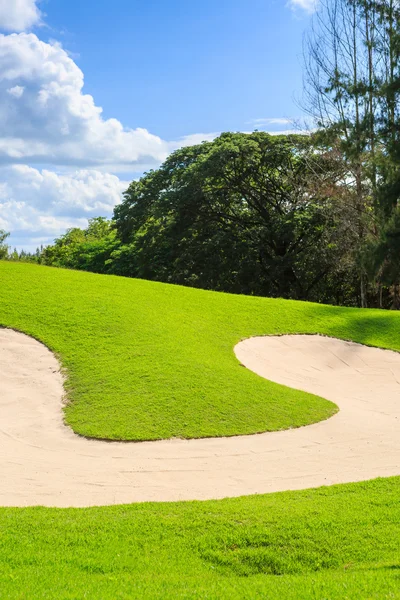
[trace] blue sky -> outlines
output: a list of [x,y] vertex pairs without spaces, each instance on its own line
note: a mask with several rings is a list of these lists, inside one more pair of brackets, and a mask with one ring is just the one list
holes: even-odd
[[285,122],[273,123],[273,119],[298,118],[302,114],[294,99],[301,94],[302,79],[301,68],[302,37],[309,23],[315,0],[232,0],[228,1],[140,0],[89,1],[75,0],[20,0],[0,0],[0,135],[8,144],[0,148],[0,227],[12,233],[10,244],[28,248],[48,242],[71,226],[84,226],[88,218],[100,214],[109,216],[128,181],[146,169],[157,167],[170,151],[182,145],[212,138],[213,134],[226,130],[248,131],[257,127],[272,131],[291,127]]
[[[115,0],[110,11],[110,1],[100,0],[93,11],[93,3],[79,0],[51,0],[44,6],[48,15],[47,21],[54,29],[54,33],[69,50],[77,54],[77,62],[85,74],[86,89],[104,107],[106,117],[116,116],[128,127],[145,127],[168,140],[196,132],[210,132],[245,128],[249,120],[265,117],[297,116],[299,110],[293,101],[293,95],[301,90],[301,57],[302,35],[307,22],[307,14],[289,11],[284,0],[191,0],[151,0],[147,1]],[[63,30],[63,37],[56,33]]]

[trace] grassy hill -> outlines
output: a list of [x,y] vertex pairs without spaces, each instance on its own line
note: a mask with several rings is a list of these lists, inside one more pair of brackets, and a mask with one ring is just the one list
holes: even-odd
[[66,386],[69,402],[65,410],[66,421],[76,432],[86,436],[109,439],[148,440],[176,437],[190,438],[246,434],[296,427],[325,419],[335,413],[336,407],[325,400],[266,381],[241,366],[234,355],[233,348],[241,339],[256,335],[288,333],[319,333],[379,346],[400,349],[400,320],[395,313],[331,307],[307,303],[223,294],[151,282],[15,263],[0,262],[0,326],[11,327],[31,335],[44,343],[57,354],[67,374]]
[[[321,600],[400,599],[400,477],[319,489],[205,502],[143,504],[82,509],[0,508],[0,598],[27,599],[216,599]],[[89,436],[139,440],[176,436],[192,437],[256,432],[310,423],[329,416],[336,407],[327,401],[264,381],[239,365],[232,351],[238,340],[253,335],[280,333],[319,333],[379,346],[400,350],[400,314],[387,312],[345,309],[279,300],[233,296],[147,282],[19,264],[0,263],[0,325],[16,328],[46,343],[58,355],[68,374],[67,386],[70,403],[65,417],[75,430]]]

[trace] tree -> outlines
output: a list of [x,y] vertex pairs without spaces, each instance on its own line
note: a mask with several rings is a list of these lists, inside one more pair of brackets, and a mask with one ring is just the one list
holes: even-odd
[[371,275],[378,273],[380,282],[387,288],[392,308],[399,310],[400,308],[400,209],[396,208],[393,212],[391,217],[381,231],[378,239],[370,246],[368,256]]
[[5,240],[9,237],[10,234],[0,229],[0,259],[4,259],[8,257],[9,248],[7,244],[5,244]]
[[366,270],[362,260],[365,238],[369,232],[365,217],[369,212],[371,204],[371,188],[368,176],[369,161],[368,146],[374,153],[376,145],[376,139],[373,85],[375,75],[373,57],[373,33],[370,26],[371,18],[369,10],[364,11],[365,20],[362,8],[357,0],[322,0],[310,33],[306,39],[305,54],[305,105],[308,111],[313,117],[327,140],[339,147],[346,161],[347,171],[348,204],[352,206],[353,220],[358,233],[358,238],[353,259],[358,263],[362,306],[367,306]]
[[[390,224],[393,212],[396,208],[400,192],[399,111],[400,76],[400,14],[397,0],[322,0],[305,46],[305,105],[326,138],[339,147],[347,163],[348,203],[353,205],[354,220],[358,230],[358,240],[354,249],[354,258],[359,270],[362,307],[367,305],[367,279],[368,269],[365,261],[369,246],[374,247],[386,226]],[[383,270],[379,267],[371,277],[376,281]]]
[[124,201],[115,208],[114,221],[118,234],[126,249],[130,248],[132,258],[130,275],[229,291],[305,299],[310,298],[322,280],[337,269],[338,239],[334,240],[337,227],[329,198],[340,178],[339,162],[333,152],[327,152],[321,147],[316,151],[310,136],[271,136],[262,132],[251,134],[223,134],[213,142],[179,150],[170,156],[159,170],[150,172],[138,182],[133,182],[125,194]]
[[53,245],[48,246],[40,252],[40,260],[43,264],[104,273],[108,273],[108,261],[112,252],[118,244],[115,238],[115,232],[112,227],[111,222],[102,217],[98,217],[90,219],[87,229],[73,228],[69,229],[65,234],[56,239]]

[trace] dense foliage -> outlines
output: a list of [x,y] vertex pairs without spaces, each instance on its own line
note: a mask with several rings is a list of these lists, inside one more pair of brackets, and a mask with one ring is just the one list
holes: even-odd
[[[359,259],[360,255],[359,220],[369,216],[365,207],[360,217],[354,189],[349,180],[347,161],[341,150],[317,136],[274,136],[261,132],[251,134],[225,133],[214,141],[179,150],[172,154],[158,170],[150,172],[130,185],[121,204],[116,207],[111,221],[101,217],[91,219],[86,229],[71,228],[50,246],[32,255],[10,255],[9,259],[34,260],[43,264],[161,281],[223,291],[265,296],[310,300],[335,304],[356,305],[361,303],[359,284]],[[396,219],[392,215],[392,230],[388,229],[371,245],[370,239],[365,238],[364,260],[381,272],[381,296],[389,306],[391,301],[388,290],[383,296],[383,284],[389,290],[393,283],[395,258],[388,264],[387,255],[395,253]]]
[[132,259],[125,274],[200,287],[234,292],[306,299],[320,296],[318,285],[326,275],[335,273],[337,261],[336,225],[334,211],[329,199],[331,179],[336,175],[337,166],[330,156],[316,153],[309,139],[302,136],[274,137],[257,131],[252,134],[224,134],[213,142],[179,150],[172,155],[158,171],[150,173],[130,186],[121,205],[115,208],[114,221],[119,238],[127,245]]
[[40,253],[39,263],[162,281],[231,292],[349,304],[354,304],[356,274],[347,269],[352,262],[352,230],[345,225],[349,217],[343,199],[332,202],[332,195],[343,196],[343,182],[345,175],[340,154],[319,144],[310,135],[272,136],[266,133],[256,132],[252,134],[223,134],[213,142],[182,149],[172,154],[158,170],[152,171],[130,185],[121,204],[116,207],[112,221],[99,218],[90,220],[87,230],[72,229]]
[[358,275],[360,282],[361,305],[366,306],[373,302],[380,304],[385,302],[385,293],[392,296],[392,305],[397,308],[400,304],[399,293],[399,271],[400,219],[398,202],[400,195],[400,9],[398,0],[321,0],[305,48],[305,107],[314,118],[327,143],[333,143],[339,148],[345,162],[348,175],[347,186],[352,191],[351,202],[354,208],[355,243]]

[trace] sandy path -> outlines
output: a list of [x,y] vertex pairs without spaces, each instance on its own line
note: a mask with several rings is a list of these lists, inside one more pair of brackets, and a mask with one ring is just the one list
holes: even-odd
[[49,506],[83,506],[146,501],[167,501],[216,498],[312,487],[400,474],[400,354],[316,336],[290,336],[254,338],[241,343],[234,349],[240,361],[255,372],[274,381],[321,395],[340,405],[341,412],[325,422],[294,430],[250,436],[202,440],[129,443],[90,441],[76,436],[62,422],[61,401],[63,389],[57,361],[50,351],[31,338],[10,330],[0,330],[0,506],[44,505]]

